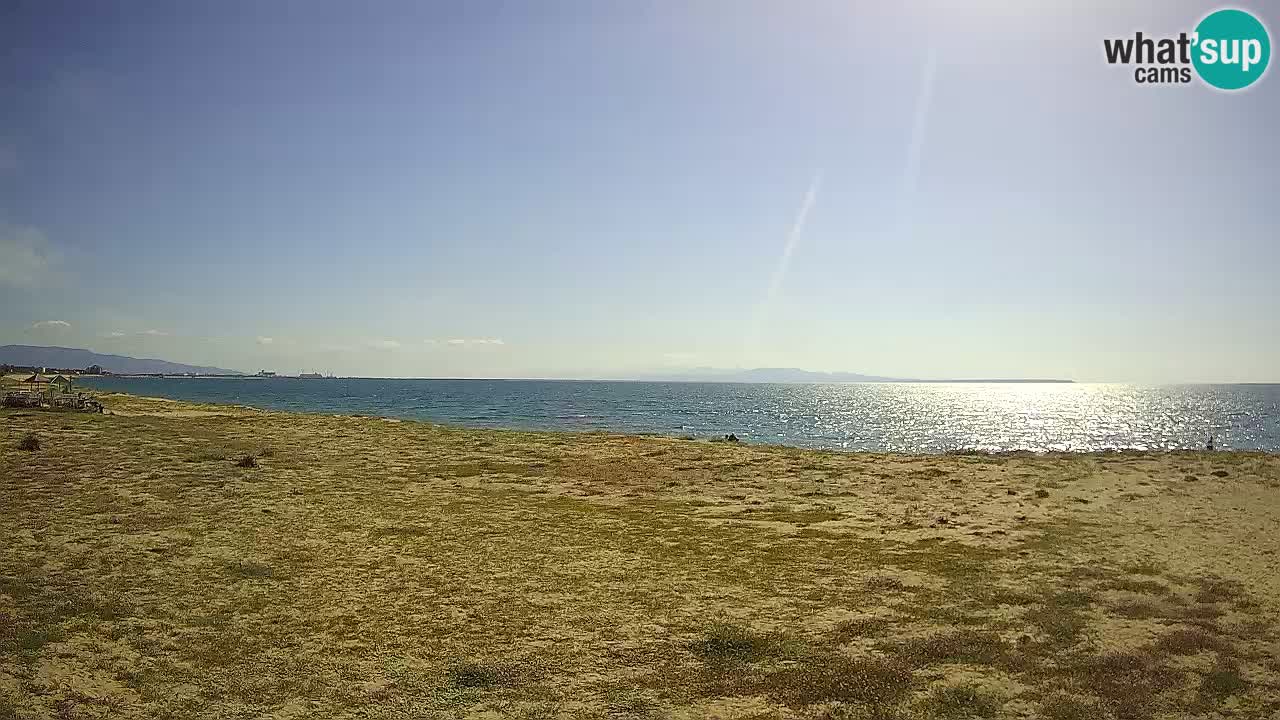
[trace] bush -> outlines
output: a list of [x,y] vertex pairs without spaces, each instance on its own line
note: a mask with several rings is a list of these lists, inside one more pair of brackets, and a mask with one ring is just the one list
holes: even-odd
[[1220,702],[1229,695],[1241,693],[1249,688],[1250,684],[1242,675],[1238,666],[1232,660],[1220,661],[1215,669],[1203,677],[1199,690],[1201,696]]
[[447,671],[450,680],[456,687],[485,689],[514,686],[519,680],[518,670],[513,666],[508,664],[467,660],[452,665]]
[[28,432],[20,441],[18,446],[20,450],[35,452],[41,449],[41,445],[39,439],[34,433]]
[[722,622],[718,622],[711,626],[703,638],[691,644],[690,649],[695,655],[706,662],[718,663],[755,662],[773,654],[778,647],[774,639],[746,628]]
[[243,468],[255,468],[259,466],[255,457],[251,455],[245,455],[236,462],[236,466]]

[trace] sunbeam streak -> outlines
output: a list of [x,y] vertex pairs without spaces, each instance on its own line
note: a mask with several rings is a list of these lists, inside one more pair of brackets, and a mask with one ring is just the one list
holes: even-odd
[[909,229],[915,192],[918,185],[922,153],[932,101],[937,62],[936,51],[930,48],[923,63],[910,140],[908,144],[903,176],[901,203],[901,221],[905,229]]
[[752,355],[758,350],[762,326],[766,319],[775,298],[785,278],[793,253],[806,224],[808,216],[815,202],[822,185],[824,173],[820,168],[815,173],[803,198],[795,219],[786,237],[782,254],[772,275],[764,298],[758,307],[745,346],[748,356]]

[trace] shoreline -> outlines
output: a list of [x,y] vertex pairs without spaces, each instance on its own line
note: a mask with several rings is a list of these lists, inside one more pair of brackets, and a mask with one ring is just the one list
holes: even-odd
[[[13,536],[0,545],[0,716],[45,717],[71,706],[83,715],[212,717],[238,712],[283,719],[303,714],[484,718],[761,717],[801,720],[874,710],[883,718],[1047,716],[1055,708],[1074,707],[1088,717],[1265,717],[1280,705],[1280,457],[1262,452],[1150,452],[912,455],[829,451],[618,434],[470,429],[382,418],[294,413],[118,395],[107,404],[117,415],[0,410],[0,522]],[[38,452],[17,449],[27,432],[40,439]]]
[[[535,382],[689,384],[768,385],[871,385],[894,384],[1126,384],[1122,383],[1081,383],[1068,379],[915,379],[824,381],[798,380],[786,381],[704,380],[681,378],[555,378],[533,377],[523,378],[501,377],[464,377],[442,376],[438,377],[394,376],[327,376],[316,378],[306,378],[296,375],[282,375],[264,376],[256,374],[230,375],[217,374],[201,375],[179,374],[140,374],[114,373],[110,375],[78,375],[87,378],[166,379],[198,380],[203,379],[303,380],[408,380],[474,382]],[[1270,384],[1266,383],[1219,383],[1224,384]]]
[[[1168,427],[1150,418],[1163,417],[1158,408],[1141,416],[1122,400],[1132,394],[1124,391],[1099,409],[1110,420],[1090,429],[1062,420],[1062,414],[1089,400],[1093,391],[1061,397],[1051,392],[1039,407],[1040,420],[1020,416],[1018,394],[1000,398],[987,420],[959,410],[969,394],[940,397],[941,416],[921,419],[895,412],[891,395],[875,394],[835,408],[834,425],[821,404],[795,410],[789,397],[746,394],[747,405],[725,413],[706,412],[707,402],[737,403],[742,399],[732,390],[687,398],[674,389],[633,394],[615,390],[579,399],[577,391],[542,390],[513,398],[498,390],[467,391],[452,387],[349,389],[338,391],[291,382],[280,392],[255,384],[225,391],[214,388],[143,382],[81,386],[96,392],[159,396],[183,402],[242,405],[266,411],[387,417],[464,428],[647,434],[703,440],[723,438],[731,433],[747,444],[772,444],[847,452],[878,452],[940,454],[975,451],[990,452],[1085,453],[1115,451],[1151,452],[1201,449],[1210,434],[1220,450],[1280,453],[1280,431],[1266,404],[1269,394],[1240,403],[1235,419],[1195,415]],[[634,415],[625,410],[630,402],[648,403],[646,411]],[[652,411],[652,402],[676,403],[667,411]],[[1217,395],[1209,391],[1182,400],[1213,400]],[[1151,401],[1175,404],[1179,396],[1158,396]],[[806,395],[793,400],[801,403],[813,400]],[[1134,397],[1141,401],[1148,396],[1140,391]]]
[[[593,434],[626,438],[660,438],[694,443],[729,444],[719,436],[708,434],[703,436],[641,432],[629,432],[599,428],[576,430],[571,429],[474,426],[422,418],[387,415],[300,410],[282,410],[235,403],[201,402],[113,391],[100,393],[99,398],[117,397],[137,400],[178,404],[202,408],[201,413],[219,415],[218,407],[274,414],[368,419],[394,422],[419,423],[432,427],[462,431],[527,433],[534,434],[569,435]],[[918,451],[843,449],[802,446],[740,439],[737,443],[754,447],[790,449],[808,452],[899,457],[908,458],[918,457],[979,456],[1002,457],[1085,457],[1089,456],[1183,454],[1235,454],[1273,456],[1280,457],[1280,451],[1226,448],[1211,450],[1200,448],[1141,448],[1125,447],[1079,450],[1061,450],[956,448],[934,452]]]

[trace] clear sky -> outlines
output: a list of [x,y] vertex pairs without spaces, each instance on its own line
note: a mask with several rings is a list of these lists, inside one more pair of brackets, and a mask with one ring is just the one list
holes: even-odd
[[[1227,95],[1199,84],[1142,87],[1129,69],[1105,64],[1103,38],[1187,32],[1216,2],[596,2],[61,2],[10,0],[0,5],[0,343],[59,345],[240,369],[398,376],[622,376],[665,368],[782,366],[918,377],[1043,376],[1102,381],[1280,381],[1280,78],[1275,69],[1249,90]],[[1243,6],[1279,28],[1280,2],[1254,2]]]

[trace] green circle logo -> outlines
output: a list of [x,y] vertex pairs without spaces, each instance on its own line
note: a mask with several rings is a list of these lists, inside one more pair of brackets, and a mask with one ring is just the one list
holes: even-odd
[[1270,57],[1270,40],[1266,27],[1250,13],[1236,9],[1222,9],[1214,12],[1205,17],[1196,28],[1195,47],[1192,60],[1196,71],[1206,83],[1216,88],[1229,91],[1242,89],[1254,83],[1265,73]]

